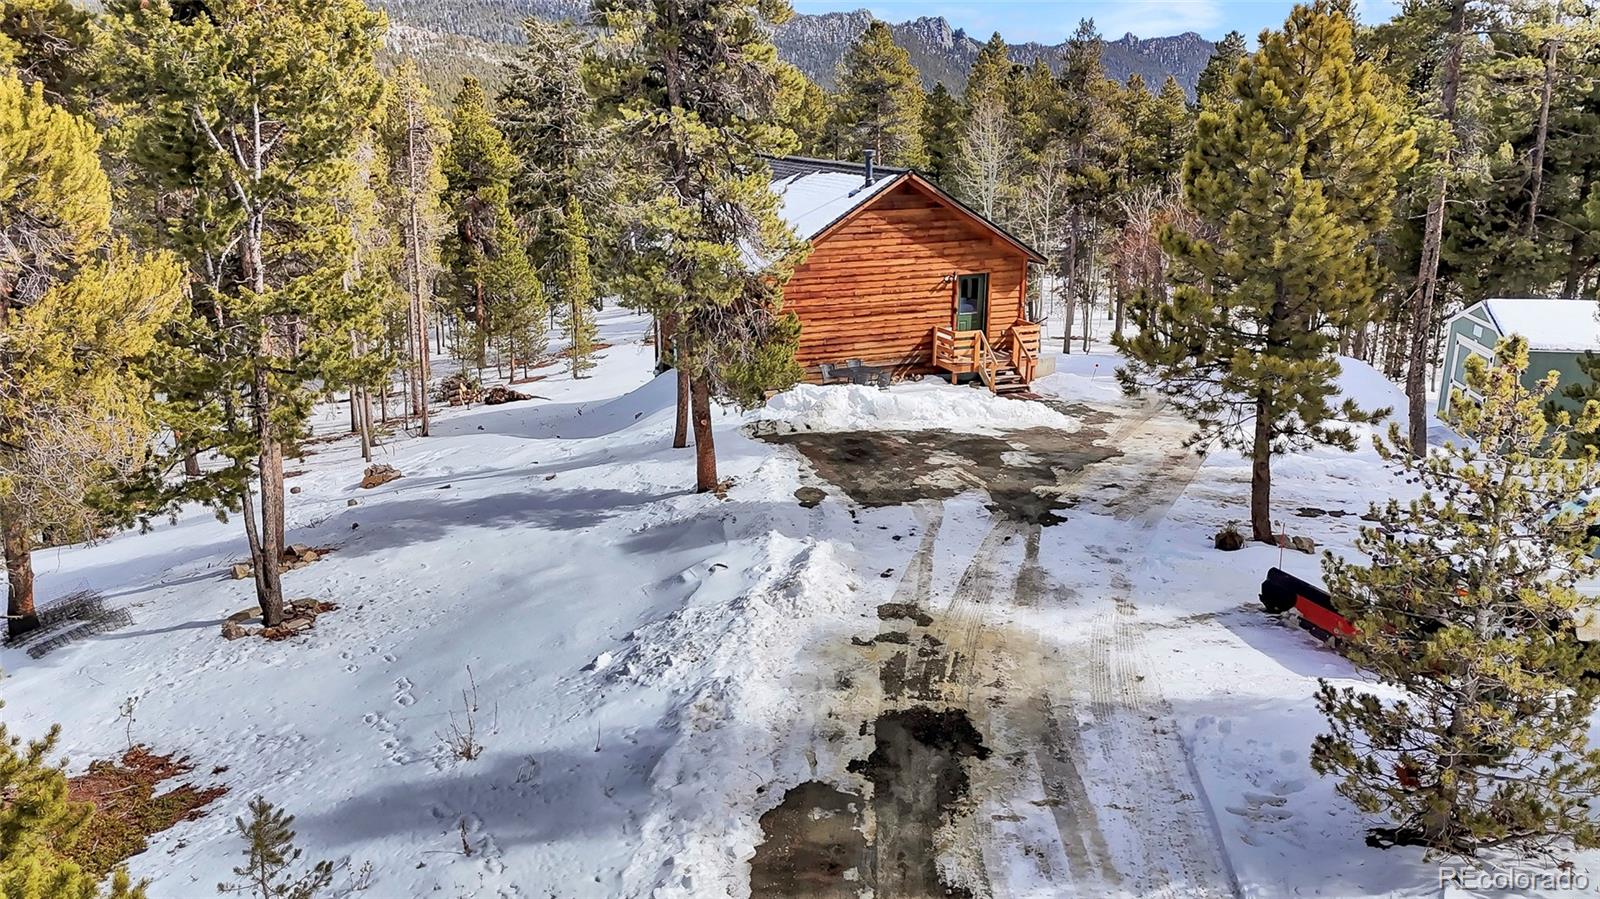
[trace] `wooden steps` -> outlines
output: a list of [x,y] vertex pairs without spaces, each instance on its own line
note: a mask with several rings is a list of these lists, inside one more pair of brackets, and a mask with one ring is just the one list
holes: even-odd
[[991,387],[992,391],[998,395],[1004,395],[1028,390],[1029,384],[1014,367],[1004,365],[996,368]]
[[942,326],[933,329],[934,364],[954,374],[977,373],[983,383],[997,395],[1013,395],[1027,392],[1035,370],[1040,349],[1040,325],[1020,321],[1007,330],[999,346],[991,346],[983,330],[962,331]]

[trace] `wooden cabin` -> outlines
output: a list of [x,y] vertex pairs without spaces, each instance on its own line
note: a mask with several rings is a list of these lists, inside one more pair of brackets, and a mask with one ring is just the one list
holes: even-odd
[[1038,373],[1041,326],[1026,319],[1028,266],[1045,262],[1040,254],[912,170],[874,167],[870,155],[864,165],[794,157],[770,160],[774,190],[781,198],[781,214],[812,246],[812,252],[785,287],[785,309],[797,313],[802,327],[797,357],[811,382],[884,380],[922,374],[974,375],[996,393],[1023,391]]

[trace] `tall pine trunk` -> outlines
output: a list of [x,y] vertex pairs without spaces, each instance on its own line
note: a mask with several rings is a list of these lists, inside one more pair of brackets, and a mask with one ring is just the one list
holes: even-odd
[[39,622],[35,607],[35,585],[31,557],[32,541],[23,517],[7,504],[0,504],[0,546],[3,550],[8,580],[7,637],[14,638],[38,628]]
[[272,627],[282,623],[284,607],[280,576],[284,542],[284,484],[281,446],[270,421],[271,399],[264,366],[258,368],[256,379],[256,423],[260,448],[258,459],[260,498],[260,527],[252,545],[258,603],[261,609],[265,626]]
[[1276,543],[1271,521],[1271,422],[1269,416],[1270,406],[1265,396],[1257,398],[1255,406],[1255,421],[1252,450],[1250,513],[1253,539],[1261,542]]
[[[1431,357],[1431,338],[1450,172],[1454,150],[1447,149],[1432,182],[1418,275],[1412,298],[1409,365],[1405,384],[1408,401],[1410,451],[1419,458],[1426,453],[1426,373]],[[1441,113],[1450,139],[1454,139],[1457,123],[1457,102],[1464,50],[1467,4],[1469,0],[1452,0],[1449,24],[1450,39],[1441,77]]]
[[[1082,344],[1083,352],[1087,354],[1091,351],[1092,330],[1092,317],[1095,291],[1098,275],[1096,268],[1097,258],[1094,245],[1091,241],[1087,246],[1083,282],[1083,323]],[[1093,233],[1097,227],[1097,217],[1091,217],[1088,226],[1089,233]]]
[[1075,208],[1071,215],[1068,233],[1067,260],[1067,283],[1065,292],[1063,322],[1063,354],[1072,353],[1072,334],[1076,310],[1075,305],[1076,293],[1079,288],[1078,233],[1080,214]]
[[1584,267],[1581,250],[1583,243],[1583,236],[1581,232],[1573,235],[1570,241],[1568,251],[1568,270],[1565,277],[1561,294],[1563,298],[1577,298],[1580,292]]
[[719,487],[711,418],[711,400],[709,384],[705,377],[691,379],[690,391],[696,460],[696,491],[701,493],[715,490]]
[[372,462],[372,438],[370,401],[366,387],[352,388],[352,398],[356,403],[356,409],[362,457],[365,462]]
[[1556,78],[1559,42],[1552,38],[1546,40],[1540,107],[1534,147],[1530,161],[1531,184],[1528,214],[1525,224],[1525,235],[1531,239],[1535,233],[1543,184],[1543,171],[1549,127],[1549,118],[1553,85]]
[[414,405],[420,417],[420,436],[429,436],[428,389],[429,375],[428,328],[425,303],[423,298],[422,245],[418,199],[420,191],[416,139],[419,128],[417,103],[407,103],[408,122],[406,155],[408,220],[407,224],[409,292],[410,302],[408,318],[415,355],[409,379],[413,381]]
[[[282,447],[272,417],[275,401],[268,375],[269,367],[276,364],[281,347],[275,329],[283,323],[269,316],[264,323],[257,350],[252,381],[252,414],[258,442],[258,476],[260,491],[260,519],[258,528],[251,513],[248,486],[243,493],[244,515],[253,559],[254,580],[264,625],[272,628],[283,622],[284,605],[280,575],[284,538],[284,488]],[[263,253],[264,213],[258,208],[253,210],[246,231],[245,257],[252,288],[257,296],[268,295]]]
[[489,342],[486,332],[485,285],[479,280],[475,285],[475,314],[474,322],[477,333],[478,355],[478,367],[481,375],[486,365],[486,358]]
[[674,333],[672,337],[673,355],[673,363],[676,374],[677,387],[676,406],[676,418],[672,448],[685,448],[688,444],[690,392],[690,376],[684,360],[683,344],[678,334]]

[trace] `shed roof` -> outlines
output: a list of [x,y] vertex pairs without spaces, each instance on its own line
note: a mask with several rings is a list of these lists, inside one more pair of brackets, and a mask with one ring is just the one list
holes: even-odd
[[1535,298],[1494,298],[1480,303],[1502,336],[1519,335],[1527,339],[1530,351],[1567,352],[1600,351],[1600,304],[1590,300]]

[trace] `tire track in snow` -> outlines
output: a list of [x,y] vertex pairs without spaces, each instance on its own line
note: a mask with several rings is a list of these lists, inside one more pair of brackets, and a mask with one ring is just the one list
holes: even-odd
[[[1199,470],[1200,459],[1188,451],[1162,454],[1140,464],[1138,486],[1120,495],[1112,506],[1113,517],[1132,525],[1132,531],[1121,545],[1103,555],[1109,565],[1109,605],[1096,614],[1087,655],[1091,674],[1087,679],[1088,739],[1097,750],[1084,758],[1093,767],[1092,780],[1109,787],[1116,796],[1152,798],[1111,809],[1104,823],[1127,827],[1140,857],[1130,872],[1133,887],[1140,896],[1238,896],[1239,888],[1221,842],[1212,811],[1175,727],[1172,709],[1148,675],[1149,667],[1129,574],[1143,568],[1141,547]],[[1167,443],[1180,422],[1156,420],[1154,410],[1122,437],[1138,446]],[[1065,708],[1058,723],[1075,713]]]

